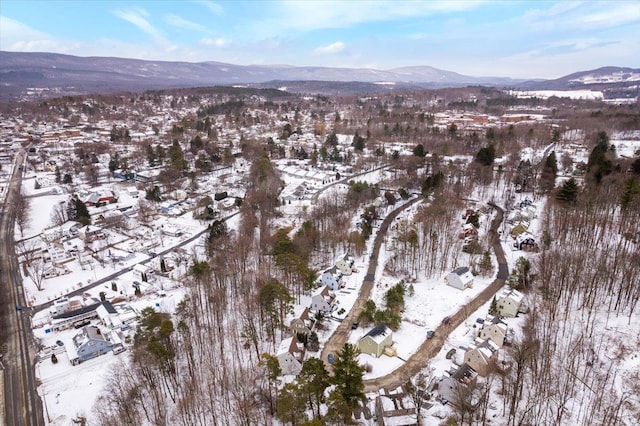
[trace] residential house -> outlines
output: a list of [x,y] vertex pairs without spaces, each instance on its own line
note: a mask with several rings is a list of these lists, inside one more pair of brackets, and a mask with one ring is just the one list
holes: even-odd
[[95,206],[100,204],[104,204],[108,203],[117,202],[117,199],[115,195],[112,191],[107,190],[102,193],[92,192],[88,194],[82,198],[83,203],[88,206]]
[[458,289],[463,290],[467,288],[472,287],[473,281],[473,275],[470,271],[468,267],[460,267],[449,273],[446,277],[446,281],[448,285]]
[[463,231],[461,235],[460,233],[460,239],[472,238],[476,238],[478,236],[478,232],[476,228],[470,223],[467,223],[463,225]]
[[103,303],[96,309],[96,313],[101,322],[106,325],[111,327],[113,324],[113,318],[117,318],[117,311],[111,303]]
[[453,404],[457,404],[464,389],[470,384],[476,381],[478,374],[472,367],[465,363],[460,366],[449,371],[438,383],[438,392],[440,396]]
[[532,251],[537,251],[538,246],[533,235],[528,232],[523,232],[515,237],[514,247],[519,250]]
[[293,336],[282,341],[280,345],[276,356],[278,360],[283,375],[296,375],[301,372],[304,355],[304,346],[299,342],[295,336]]
[[489,339],[493,342],[500,348],[503,346],[506,338],[508,328],[506,323],[502,319],[499,315],[494,316],[488,315],[485,320],[480,331],[479,336],[482,339]]
[[63,330],[70,327],[75,324],[78,324],[91,319],[98,318],[97,310],[99,306],[104,305],[111,306],[110,302],[106,301],[98,302],[85,306],[78,306],[67,299],[62,298],[61,300],[54,305],[54,312],[51,321],[51,328],[55,331]]
[[464,362],[471,366],[481,377],[486,377],[494,367],[497,361],[499,347],[494,342],[489,339],[481,340],[477,338],[475,343],[469,345],[464,355]]
[[78,222],[73,221],[69,221],[62,224],[62,225],[47,229],[42,232],[43,240],[50,242],[63,238],[71,238],[76,236],[79,229],[83,226]]
[[137,278],[144,282],[148,282],[153,280],[154,276],[154,270],[146,264],[136,264],[133,268],[133,275]]
[[516,317],[519,311],[524,295],[518,291],[514,289],[507,288],[500,293],[496,300],[497,308],[499,314],[504,317]]
[[369,354],[378,358],[384,352],[386,347],[392,346],[392,331],[387,325],[382,324],[373,328],[358,341],[358,347],[361,353]]
[[515,238],[519,235],[528,231],[528,227],[523,223],[520,222],[511,228],[510,235],[514,238]]
[[320,281],[321,285],[325,286],[334,291],[341,289],[342,274],[337,270],[337,266],[333,266],[335,267],[330,268],[323,272],[320,277]]
[[354,259],[345,254],[342,258],[337,261],[335,266],[341,274],[346,276],[351,275],[352,272],[356,272],[358,270],[354,266]]
[[310,312],[310,308],[306,307],[299,317],[292,320],[290,324],[290,330],[292,334],[296,336],[300,334],[308,335],[311,334],[315,324],[315,320],[311,317]]
[[105,237],[101,228],[94,226],[90,225],[86,225],[78,230],[78,237],[86,243],[92,242],[100,239],[104,239]]
[[111,341],[108,340],[99,328],[95,326],[87,325],[82,328],[80,332],[73,337],[73,344],[78,357],[74,360],[70,359],[71,363],[75,365],[104,354],[111,351],[113,345]]
[[335,299],[335,294],[331,291],[329,287],[323,286],[316,291],[312,296],[310,308],[312,310],[327,313],[331,312],[333,303]]

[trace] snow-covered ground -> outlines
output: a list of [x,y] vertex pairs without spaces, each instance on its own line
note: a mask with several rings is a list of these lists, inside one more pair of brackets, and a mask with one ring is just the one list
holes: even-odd
[[538,90],[534,91],[511,91],[510,93],[515,96],[521,98],[529,98],[536,97],[544,99],[547,99],[551,97],[564,97],[572,99],[589,99],[591,100],[604,99],[604,95],[601,91],[583,90]]

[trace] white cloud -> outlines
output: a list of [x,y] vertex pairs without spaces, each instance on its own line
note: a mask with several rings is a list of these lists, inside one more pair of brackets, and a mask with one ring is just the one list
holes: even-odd
[[343,51],[345,47],[344,43],[340,41],[338,41],[331,44],[324,46],[319,47],[313,50],[313,54],[317,55],[334,54]]
[[209,29],[205,26],[201,24],[185,19],[177,15],[170,14],[165,16],[165,21],[170,25],[175,27],[184,29],[197,31],[205,33],[209,32]]
[[81,46],[81,43],[62,40],[56,38],[46,33],[34,29],[19,21],[0,15],[0,50],[32,52],[46,52],[69,53]]
[[224,12],[224,11],[221,5],[212,1],[204,0],[194,0],[193,2],[202,6],[206,8],[213,14],[217,16],[221,16]]
[[206,46],[224,47],[229,46],[231,42],[232,41],[221,37],[215,38],[210,38],[206,37],[208,38],[202,38],[199,43]]
[[620,26],[640,21],[640,3],[634,1],[628,2],[561,2],[548,9],[538,9],[528,10],[522,17],[522,23],[538,30],[545,31],[572,30],[587,32],[603,30]]
[[132,8],[127,10],[117,10],[113,11],[114,15],[132,24],[152,37],[156,42],[166,43],[166,41],[160,30],[159,30],[146,19],[149,15],[147,11],[141,8]]
[[288,0],[280,3],[278,8],[279,24],[286,28],[304,31],[309,31],[328,28],[340,28],[367,22],[375,22],[392,21],[401,19],[464,11],[474,9],[484,1],[360,1],[356,2],[342,1],[294,1]]

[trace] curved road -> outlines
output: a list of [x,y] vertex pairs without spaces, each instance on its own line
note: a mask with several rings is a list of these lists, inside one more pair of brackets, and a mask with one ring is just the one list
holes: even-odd
[[347,341],[351,328],[352,322],[356,321],[366,302],[368,300],[375,281],[375,274],[378,264],[378,257],[379,251],[384,240],[389,226],[399,213],[416,203],[424,199],[420,196],[407,202],[394,210],[385,217],[375,238],[370,260],[366,274],[358,296],[347,317],[342,321],[326,343],[321,353],[321,358],[330,370],[331,366],[328,362],[328,354],[338,352],[344,345]]
[[35,345],[31,337],[30,318],[27,311],[17,309],[18,306],[24,306],[24,297],[22,289],[22,282],[17,259],[14,248],[15,198],[21,189],[22,167],[24,160],[24,149],[17,154],[14,169],[1,210],[0,218],[0,290],[2,297],[0,307],[0,335],[2,362],[0,363],[2,383],[4,392],[0,407],[4,424],[13,426],[30,425],[36,426],[44,425],[42,406],[37,391],[34,366],[35,360]]
[[503,286],[509,275],[507,262],[497,231],[503,219],[504,210],[492,203],[488,204],[498,211],[493,220],[489,232],[490,240],[498,262],[498,272],[495,280],[472,300],[463,306],[454,314],[450,316],[448,325],[442,324],[436,328],[434,338],[425,341],[413,355],[401,366],[390,374],[373,379],[364,380],[364,392],[372,392],[382,388],[393,389],[404,384],[426,366],[427,362],[439,352],[450,333],[456,328],[471,314],[492,298],[495,293]]

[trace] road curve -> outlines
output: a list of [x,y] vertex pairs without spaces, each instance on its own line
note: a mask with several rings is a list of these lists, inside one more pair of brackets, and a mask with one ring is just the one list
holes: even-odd
[[472,300],[463,306],[454,314],[450,316],[448,325],[442,324],[436,328],[434,338],[425,341],[413,355],[401,366],[391,373],[374,379],[364,380],[364,392],[370,392],[376,391],[382,388],[393,389],[406,383],[408,379],[416,375],[441,349],[447,337],[456,328],[471,314],[492,298],[499,289],[503,287],[508,276],[508,267],[497,231],[503,219],[504,213],[503,209],[492,203],[488,204],[498,211],[488,232],[492,247],[498,261],[498,272],[495,280]]
[[352,321],[356,321],[366,302],[368,300],[375,281],[375,274],[378,264],[378,257],[381,246],[390,225],[399,213],[420,201],[424,198],[420,196],[408,201],[388,214],[383,221],[377,234],[376,235],[367,271],[361,287],[358,296],[346,318],[342,321],[323,347],[321,354],[321,358],[329,369],[333,368],[328,362],[328,353],[334,354],[342,348],[347,341],[351,328]]

